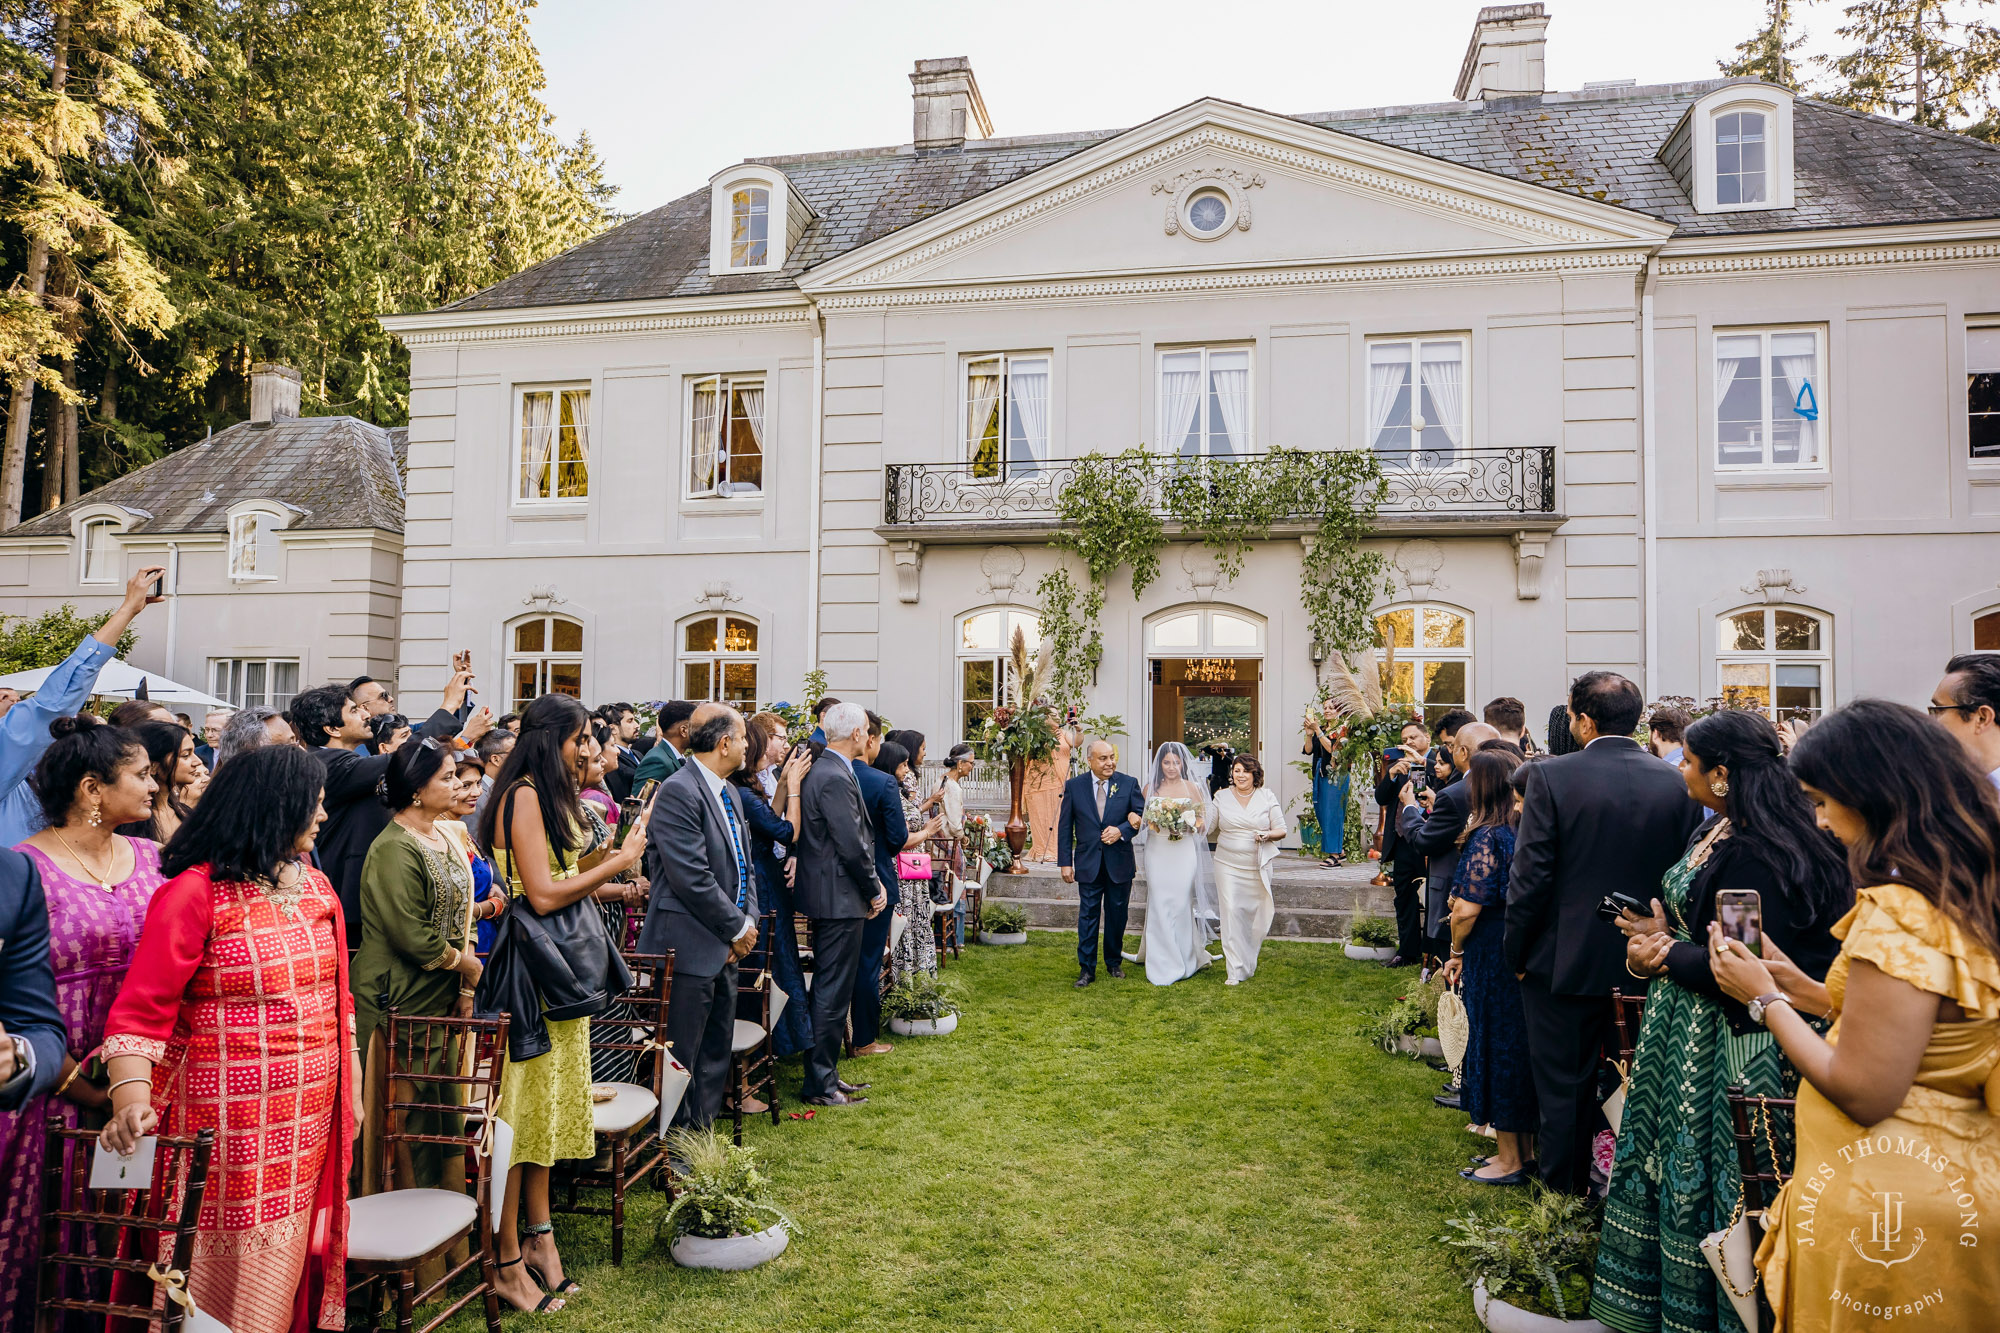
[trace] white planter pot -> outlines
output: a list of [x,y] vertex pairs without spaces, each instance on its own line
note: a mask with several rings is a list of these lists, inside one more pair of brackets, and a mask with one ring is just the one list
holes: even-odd
[[1350,942],[1344,945],[1344,953],[1349,959],[1371,962],[1383,962],[1395,957],[1395,947],[1381,947],[1358,945]]
[[981,931],[978,935],[978,942],[987,945],[1021,945],[1027,942],[1028,937],[1026,931],[1002,932]]
[[954,1031],[958,1025],[958,1015],[954,1012],[936,1020],[907,1020],[899,1018],[891,1018],[888,1023],[893,1033],[904,1036],[926,1036],[945,1035]]
[[1563,1320],[1522,1309],[1487,1294],[1482,1280],[1475,1283],[1473,1294],[1476,1314],[1489,1333],[1610,1333],[1608,1327],[1595,1319]]
[[711,1238],[684,1234],[672,1244],[670,1252],[676,1263],[684,1267],[731,1271],[741,1271],[756,1267],[775,1258],[787,1248],[790,1235],[783,1226],[775,1225],[769,1229],[752,1235],[723,1238]]
[[1415,1035],[1406,1034],[1396,1037],[1396,1053],[1412,1057],[1420,1053],[1421,1047],[1421,1039]]
[[1444,1053],[1440,1038],[1426,1036],[1421,1039],[1419,1054],[1427,1058],[1443,1058]]

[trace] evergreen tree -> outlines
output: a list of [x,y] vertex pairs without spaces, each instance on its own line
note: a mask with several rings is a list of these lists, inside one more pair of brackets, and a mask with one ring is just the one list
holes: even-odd
[[1754,77],[1789,88],[1799,88],[1797,63],[1793,55],[1803,44],[1805,37],[1792,35],[1792,0],[1765,0],[1765,17],[1763,25],[1749,38],[1736,46],[1736,59],[1719,62],[1720,72],[1733,77]]
[[1945,0],[1858,0],[1844,6],[1845,21],[1836,32],[1853,45],[1846,53],[1825,63],[1839,81],[1830,98],[1859,109],[1908,119],[1922,126],[1943,129],[1992,110],[1992,79],[2000,64],[2000,33],[1984,21],[1958,16],[1990,7],[1994,0],[1965,0],[1949,8]]

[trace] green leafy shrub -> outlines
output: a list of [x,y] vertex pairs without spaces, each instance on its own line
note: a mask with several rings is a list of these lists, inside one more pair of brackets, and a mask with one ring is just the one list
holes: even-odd
[[[34,617],[0,617],[0,675],[58,665],[65,660],[85,638],[101,628],[111,615],[109,610],[90,616],[82,615],[68,602]],[[118,640],[115,651],[121,659],[129,654],[137,642],[136,632],[128,629]]]
[[1358,946],[1375,948],[1394,947],[1397,941],[1395,924],[1386,919],[1369,915],[1362,915],[1354,918],[1350,926],[1349,941]]
[[1398,1039],[1418,1035],[1423,1029],[1425,1020],[1423,1002],[1419,996],[1413,994],[1400,997],[1384,1010],[1379,1010],[1365,1016],[1359,1028],[1360,1034],[1388,1053],[1397,1053]]
[[1438,1238],[1453,1249],[1452,1261],[1469,1286],[1482,1280],[1489,1295],[1525,1310],[1560,1319],[1579,1319],[1587,1316],[1598,1241],[1599,1222],[1591,1205],[1581,1198],[1546,1190],[1537,1183],[1527,1201],[1486,1216],[1470,1213],[1445,1223],[1455,1233]]
[[799,1230],[795,1222],[770,1200],[770,1181],[757,1166],[754,1149],[734,1145],[711,1128],[703,1131],[675,1130],[669,1134],[670,1159],[680,1164],[673,1169],[675,1202],[662,1216],[658,1232],[672,1240],[685,1235],[714,1238],[750,1235],[766,1230],[774,1223],[796,1234]]
[[988,901],[982,908],[981,929],[992,934],[1007,934],[1023,932],[1027,927],[1027,914],[1024,908],[1010,903]]
[[905,973],[882,998],[881,1011],[887,1017],[911,1021],[935,1021],[960,1011],[957,1001],[963,990],[955,979],[922,972]]

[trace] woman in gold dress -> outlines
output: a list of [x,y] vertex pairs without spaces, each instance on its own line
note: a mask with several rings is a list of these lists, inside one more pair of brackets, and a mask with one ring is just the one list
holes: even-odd
[[1026,767],[1023,802],[1024,812],[1030,826],[1032,842],[1024,860],[1053,863],[1056,859],[1056,832],[1064,785],[1071,775],[1071,757],[1078,740],[1077,733],[1061,724],[1060,717],[1052,711],[1048,715],[1049,723],[1056,736],[1056,746],[1045,759],[1030,761]]
[[[1831,1333],[1908,1327],[1940,1331],[2000,1328],[2000,1248],[1979,1224],[2000,1199],[2000,1140],[1993,1131],[2000,1104],[2000,794],[1947,731],[1912,708],[1865,699],[1833,713],[1804,733],[1791,754],[1792,768],[1827,828],[1845,845],[1858,888],[1854,908],[1832,929],[1843,945],[1821,986],[1764,940],[1761,958],[1709,926],[1717,982],[1765,1022],[1805,1081],[1798,1092],[1795,1172],[1770,1211],[1757,1262],[1781,1332]],[[1799,1014],[1800,1009],[1835,1019],[1823,1040]]]

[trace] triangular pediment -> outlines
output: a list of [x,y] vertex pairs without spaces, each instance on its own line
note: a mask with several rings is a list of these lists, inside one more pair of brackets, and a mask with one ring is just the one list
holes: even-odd
[[[1209,99],[1180,109],[821,265],[804,275],[799,285],[817,298],[895,289],[1114,278],[1118,275],[1272,271],[1303,266],[1348,266],[1423,259],[1649,248],[1671,233],[1670,225],[1639,213],[1234,104]],[[1190,203],[1202,191],[1220,199],[1226,226],[1206,236],[1190,221]]]

